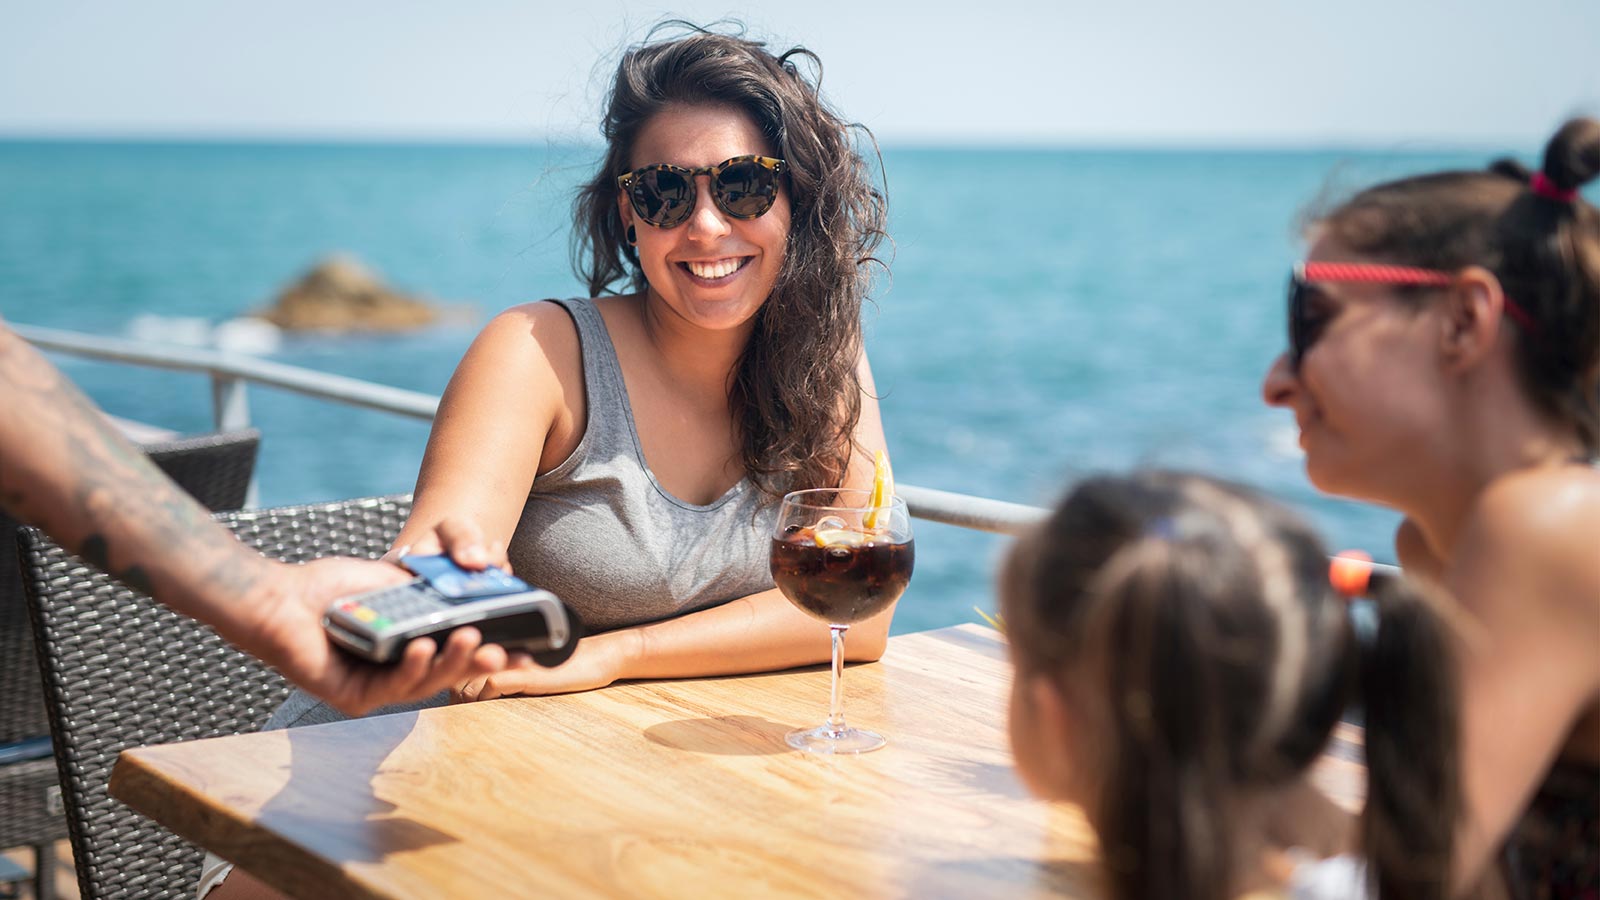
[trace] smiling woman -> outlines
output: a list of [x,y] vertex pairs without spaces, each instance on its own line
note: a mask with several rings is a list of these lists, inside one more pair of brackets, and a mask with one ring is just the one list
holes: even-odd
[[[592,297],[529,303],[500,313],[475,339],[444,392],[418,479],[412,517],[395,543],[416,553],[438,550],[441,539],[461,564],[508,563],[526,580],[556,592],[594,631],[558,669],[522,664],[454,688],[456,700],[584,691],[621,679],[690,677],[772,670],[826,661],[832,648],[827,626],[806,616],[774,589],[768,560],[778,501],[789,489],[868,486],[884,437],[861,339],[860,315],[886,210],[844,121],[829,109],[798,62],[817,60],[802,48],[775,56],[758,42],[692,28],[683,37],[636,46],[621,59],[603,119],[606,156],[577,198],[574,261]],[[883,654],[893,607],[852,627],[851,657],[870,661]],[[330,721],[333,712],[297,695],[274,716],[273,727]],[[260,885],[234,876],[216,896],[247,896]]]

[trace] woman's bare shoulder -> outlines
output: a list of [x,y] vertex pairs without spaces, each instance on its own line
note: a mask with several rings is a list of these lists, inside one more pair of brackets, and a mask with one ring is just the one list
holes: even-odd
[[581,351],[575,325],[558,303],[542,301],[513,306],[498,313],[480,330],[455,370],[441,400],[440,416],[449,419],[475,409],[487,416],[513,416],[522,420],[558,424],[571,416],[566,409],[581,400],[582,384]]
[[1488,559],[1521,574],[1536,591],[1513,602],[1536,603],[1556,602],[1586,619],[1600,616],[1600,472],[1591,467],[1575,465],[1517,472],[1498,479],[1486,487],[1470,509],[1456,557],[1461,560]]
[[1481,531],[1485,535],[1508,540],[1538,538],[1553,540],[1558,548],[1569,539],[1582,539],[1592,551],[1598,536],[1592,529],[1600,526],[1600,470],[1588,466],[1570,465],[1517,472],[1499,478],[1487,485],[1471,508],[1468,521],[1469,529]]
[[487,370],[502,377],[519,380],[552,378],[563,383],[573,376],[581,377],[581,347],[575,325],[566,311],[554,301],[537,301],[512,306],[495,315],[474,340],[463,361],[463,367]]
[[480,334],[480,340],[487,337],[497,343],[514,343],[518,341],[531,341],[547,353],[578,348],[578,336],[576,327],[569,313],[559,304],[551,299],[519,304],[508,308],[494,316]]

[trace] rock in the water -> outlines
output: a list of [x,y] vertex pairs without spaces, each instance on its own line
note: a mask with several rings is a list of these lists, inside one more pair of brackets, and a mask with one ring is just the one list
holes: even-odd
[[357,331],[402,331],[426,326],[438,320],[439,311],[427,301],[391,290],[359,261],[347,256],[335,256],[322,261],[280,295],[272,306],[252,314],[288,330]]

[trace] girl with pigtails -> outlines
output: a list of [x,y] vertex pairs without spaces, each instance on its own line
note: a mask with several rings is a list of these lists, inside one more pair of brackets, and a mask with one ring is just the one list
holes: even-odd
[[[1357,630],[1329,579],[1329,561],[1315,533],[1289,512],[1236,487],[1188,474],[1147,473],[1091,479],[1078,486],[1042,525],[1018,541],[1002,569],[1000,591],[1015,671],[1011,699],[1011,738],[1019,776],[1034,794],[1081,805],[1099,838],[1108,894],[1115,899],[1218,900],[1261,891],[1307,898],[1360,896],[1370,881],[1380,897],[1443,898],[1454,845],[1457,710],[1451,636],[1424,597],[1398,578],[1375,585],[1376,627]],[[1342,715],[1358,704],[1365,707],[1371,784],[1358,848],[1325,858],[1280,844],[1282,811],[1316,793],[1305,779]],[[1343,823],[1303,822],[1307,834]]]
[[1388,505],[1406,514],[1395,543],[1406,574],[1439,585],[1473,627],[1457,651],[1461,697],[1461,804],[1449,884],[1459,893],[1502,871],[1515,897],[1563,898],[1600,896],[1600,428],[1600,211],[1580,193],[1600,175],[1600,121],[1574,118],[1553,135],[1537,172],[1505,160],[1484,171],[1441,172],[1389,182],[1364,190],[1311,223],[1308,255],[1290,283],[1290,351],[1274,363],[1263,386],[1266,401],[1295,413],[1310,480],[1323,491]]

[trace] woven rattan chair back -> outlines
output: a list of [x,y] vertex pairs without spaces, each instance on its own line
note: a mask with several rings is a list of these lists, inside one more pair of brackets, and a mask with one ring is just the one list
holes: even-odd
[[[48,802],[58,778],[48,741],[49,727],[40,676],[17,557],[16,521],[0,512],[0,848],[30,845],[36,848],[36,868],[50,867],[49,845],[68,836],[66,818]],[[147,445],[142,448],[165,473],[208,508],[215,511],[240,509],[245,502],[258,452],[260,432],[253,428],[181,438]],[[47,891],[42,881],[36,883],[36,893]]]
[[[254,731],[287,695],[288,686],[278,675],[220,639],[214,632],[117,583],[61,550],[35,529],[24,529],[19,540],[30,609],[44,676],[46,698],[81,893],[85,900],[192,897],[202,852],[111,798],[106,785],[118,753],[125,748]],[[336,554],[375,558],[385,552],[410,511],[410,498],[396,497],[220,514],[217,518],[268,556],[298,562]]]
[[144,444],[141,448],[171,479],[211,511],[237,511],[244,506],[255,468],[261,436],[256,428],[181,437],[170,441]]

